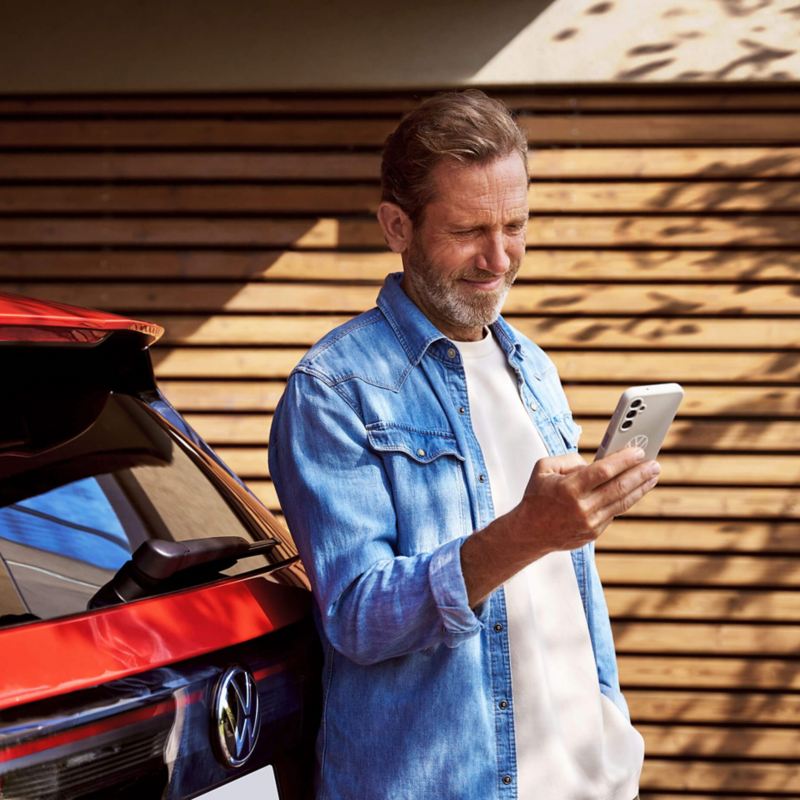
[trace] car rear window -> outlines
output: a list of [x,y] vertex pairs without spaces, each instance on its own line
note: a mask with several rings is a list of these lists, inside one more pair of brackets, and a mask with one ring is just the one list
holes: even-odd
[[[10,624],[85,611],[88,601],[130,557],[131,553],[146,539],[186,540],[215,536],[240,536],[252,542],[256,538],[188,446],[137,398],[109,393],[98,403],[86,428],[59,444],[40,450],[15,449],[10,443],[0,455],[0,624]],[[224,571],[225,575],[244,573],[269,564],[262,556],[245,560]]]

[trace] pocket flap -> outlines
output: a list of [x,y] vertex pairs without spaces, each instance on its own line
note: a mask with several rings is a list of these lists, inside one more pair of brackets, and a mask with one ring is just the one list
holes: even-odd
[[401,452],[421,463],[429,463],[443,456],[452,456],[462,461],[465,460],[459,450],[455,437],[449,433],[416,429],[407,426],[393,425],[381,422],[368,425],[367,432],[369,444],[374,450],[384,452]]

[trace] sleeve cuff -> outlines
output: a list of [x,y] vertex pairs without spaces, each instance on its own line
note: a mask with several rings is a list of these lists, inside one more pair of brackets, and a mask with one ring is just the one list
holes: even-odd
[[445,544],[433,553],[429,565],[429,579],[431,590],[445,630],[445,644],[450,647],[455,647],[463,640],[472,636],[481,631],[483,626],[480,620],[469,606],[467,592],[462,571],[460,553],[462,544],[467,537],[460,537]]

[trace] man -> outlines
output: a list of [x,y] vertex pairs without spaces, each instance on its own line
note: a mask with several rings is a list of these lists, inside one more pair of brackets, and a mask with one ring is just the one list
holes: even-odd
[[553,365],[542,351],[498,316],[523,257],[528,216],[526,140],[503,105],[476,91],[438,95],[407,115],[385,145],[378,219],[389,247],[402,257],[403,273],[388,276],[374,308],[333,331],[314,346],[293,371],[275,416],[269,450],[271,474],[312,584],[325,658],[323,677],[324,708],[318,742],[318,798],[326,800],[491,800],[633,800],[644,755],[641,736],[631,727],[619,685],[608,616],[594,562],[593,543],[614,516],[627,510],[657,483],[658,465],[631,448],[588,466],[576,453],[578,434]]

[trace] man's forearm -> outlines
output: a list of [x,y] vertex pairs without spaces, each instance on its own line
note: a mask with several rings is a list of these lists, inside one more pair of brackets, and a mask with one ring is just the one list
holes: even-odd
[[524,553],[522,549],[511,544],[515,539],[515,525],[518,524],[513,511],[498,518],[485,528],[466,539],[461,548],[461,566],[470,607],[475,608],[492,592],[537,558],[536,553]]

